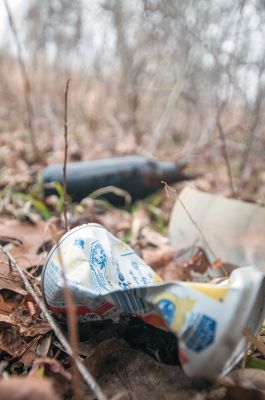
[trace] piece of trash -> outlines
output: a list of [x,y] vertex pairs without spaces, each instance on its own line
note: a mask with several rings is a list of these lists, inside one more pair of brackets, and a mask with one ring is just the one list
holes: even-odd
[[239,267],[252,265],[260,269],[265,272],[265,248],[264,244],[265,230],[265,208],[260,206],[233,199],[228,199],[221,196],[205,193],[186,186],[181,192],[176,202],[172,212],[169,228],[169,235],[171,244],[178,250],[194,246],[200,246],[205,250],[209,259],[212,263],[217,259],[221,259],[223,263],[228,263]]
[[[128,156],[97,160],[76,162],[67,163],[67,192],[71,197],[73,201],[79,201],[97,190],[97,196],[101,196],[114,204],[122,204],[124,195],[117,190],[120,189],[130,195],[133,201],[139,199],[143,198],[162,188],[161,180],[165,180],[169,183],[173,183],[193,178],[187,175],[182,172],[181,168],[172,162],[164,162],[147,159],[146,157],[133,155],[135,156]],[[43,173],[44,190],[46,196],[56,194],[56,190],[49,185],[53,182],[58,182],[63,184],[63,165],[57,164],[46,167]],[[99,191],[104,188],[110,188],[106,190]]]
[[88,224],[77,227],[66,233],[51,251],[47,259],[42,276],[42,286],[45,299],[50,309],[60,317],[64,317],[67,311],[64,299],[64,284],[60,269],[64,269],[68,285],[71,289],[76,303],[80,321],[106,320],[125,313],[140,317],[146,322],[154,326],[171,331],[179,338],[179,358],[186,373],[191,376],[206,377],[215,377],[230,370],[241,358],[246,348],[247,341],[242,335],[244,327],[256,335],[264,319],[264,292],[265,286],[264,273],[252,267],[241,268],[234,271],[229,278],[218,285],[176,281],[164,282],[158,276],[130,247],[113,236],[102,225]]

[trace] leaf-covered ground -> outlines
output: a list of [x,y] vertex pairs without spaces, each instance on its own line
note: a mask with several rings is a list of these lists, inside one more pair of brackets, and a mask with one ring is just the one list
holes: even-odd
[[[154,399],[265,399],[265,368],[264,355],[253,346],[247,353],[243,365],[239,365],[229,375],[214,382],[188,378],[182,370],[177,355],[177,341],[174,336],[147,325],[136,318],[126,316],[118,320],[79,324],[78,353],[84,364],[96,379],[107,398],[118,399],[144,399],[150,396]],[[71,360],[32,297],[27,291],[16,269],[2,252],[0,258],[0,399],[44,399],[81,398],[94,399],[94,395],[82,381],[79,386],[79,393],[73,385],[73,373]],[[43,197],[40,173],[45,165],[62,160],[63,148],[57,152],[50,151],[49,140],[38,140],[43,157],[37,161],[33,159],[24,140],[26,135],[20,130],[4,131],[0,134],[1,156],[1,199],[0,244],[11,253],[24,272],[36,294],[42,299],[41,276],[43,264],[51,247],[64,231],[62,190],[58,186],[58,196]],[[100,200],[85,199],[79,204],[71,204],[68,208],[68,218],[70,228],[88,222],[100,223],[116,236],[130,244],[145,261],[165,280],[194,280],[198,274],[207,276],[207,271],[212,267],[202,250],[194,252],[188,260],[179,260],[167,237],[167,229],[170,213],[176,198],[175,193],[170,196],[162,190],[145,200],[132,205],[130,209],[118,209]],[[228,180],[221,160],[191,162],[189,169],[201,175],[192,184],[204,190],[229,194]],[[116,151],[111,153],[100,143],[92,150],[88,142],[82,150],[69,149],[69,158],[85,159],[138,152],[134,146],[117,146]],[[260,172],[255,183],[249,178],[240,192],[243,197],[259,202],[265,189],[257,181],[263,182],[265,175]],[[167,159],[176,159],[169,151],[163,155]],[[67,326],[61,325],[62,332],[67,336]],[[264,342],[263,331],[258,338],[260,344]],[[183,183],[176,186],[177,192],[183,187]],[[205,365],[201,368],[211,368]]]

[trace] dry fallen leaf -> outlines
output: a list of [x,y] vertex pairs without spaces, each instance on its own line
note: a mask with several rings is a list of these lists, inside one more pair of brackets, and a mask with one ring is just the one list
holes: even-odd
[[143,249],[142,254],[142,256],[145,262],[149,265],[155,270],[157,271],[159,269],[164,267],[173,260],[173,257],[176,252],[176,251],[173,247],[167,246],[162,246],[159,248],[149,248]]
[[190,249],[179,256],[173,247],[162,245],[158,248],[150,248],[143,249],[142,256],[146,263],[152,267],[159,275],[162,279],[167,281],[172,280],[180,280],[185,281],[192,280],[192,274],[193,272],[201,274],[205,274],[211,265],[206,254],[203,249],[195,247]]
[[[13,243],[14,248],[10,251],[20,265],[27,268],[36,265],[40,265],[44,260],[41,247],[45,241],[52,239],[50,231],[47,227],[47,224],[41,221],[34,224],[19,221],[12,219],[2,219],[0,225],[0,237],[4,237],[6,243]],[[0,263],[6,264],[7,261],[4,255],[0,253]],[[14,240],[18,243],[14,246]]]
[[59,361],[54,358],[46,357],[39,357],[34,363],[30,372],[29,376],[35,376],[36,373],[39,368],[42,367],[46,370],[44,372],[46,376],[53,376],[57,375],[61,376],[64,380],[69,381],[71,381],[72,378],[70,373],[66,371],[63,367],[59,362]]
[[[23,286],[21,279],[17,273],[8,270],[5,274],[0,273],[0,291],[4,289],[6,289],[19,294],[24,295],[27,293]],[[0,263],[1,265],[1,260]]]
[[28,327],[26,327],[20,326],[19,329],[20,334],[26,337],[34,337],[38,335],[44,335],[50,331],[51,331],[51,326],[47,323],[43,321],[39,321],[41,322],[35,323],[33,324]]
[[135,212],[134,212],[132,216],[131,231],[131,243],[132,247],[137,245],[140,234],[143,227],[151,225],[150,224],[150,218],[148,213],[146,209],[139,202],[139,205]]
[[0,293],[0,313],[9,314],[11,313],[13,309],[11,305],[5,301],[3,296]]
[[[91,356],[84,361],[85,364],[91,372],[95,373],[99,384],[106,396],[111,399],[115,396],[121,393],[124,399],[146,399],[159,400],[163,399],[172,400],[195,400],[199,389],[195,387],[197,381],[192,378],[187,377],[179,365],[167,365],[158,362],[149,356],[139,351],[133,349],[122,340],[114,339],[110,339],[101,343]],[[93,394],[88,394],[86,398],[90,400],[94,399]],[[207,383],[202,383],[200,390],[204,389]]]
[[0,400],[37,400],[60,400],[59,395],[55,391],[51,380],[42,378],[42,379],[31,377],[12,377],[10,378],[0,379]]
[[36,358],[37,357],[36,350],[38,346],[38,342],[37,341],[33,341],[31,344],[23,354],[21,358],[19,360],[23,365],[26,369],[31,366],[31,365]]
[[[25,331],[23,336],[20,332],[20,327],[10,324],[10,319],[6,322],[0,322],[0,352],[5,352],[14,357],[21,357],[26,350],[33,347],[35,342],[38,344],[42,337],[43,332],[39,333],[38,331],[30,331],[31,335],[27,336],[25,335]],[[3,316],[1,316],[1,320],[3,320]]]
[[223,400],[264,400],[265,398],[265,394],[255,389],[250,389],[238,386],[233,386],[235,387],[228,387],[226,393],[226,395]]
[[191,260],[188,261],[185,266],[191,271],[193,271],[202,274],[206,273],[209,268],[211,268],[211,264],[206,253],[203,248],[197,247],[199,248],[194,248],[195,253],[192,257]]
[[182,281],[189,281],[191,280],[191,276],[189,270],[189,269],[182,265],[177,265],[174,261],[169,263],[164,267],[160,268],[157,272],[161,279],[165,281],[179,280]]
[[5,311],[0,312],[0,351],[3,351],[15,357],[19,357],[28,349],[32,347],[34,343],[38,343],[44,335],[50,331],[51,329],[50,325],[44,321],[35,321],[32,317],[28,311],[26,316],[25,313],[25,307],[23,307],[23,304],[19,304],[14,312],[10,312],[8,313]]
[[34,362],[31,370],[28,377],[36,377],[40,374],[51,379],[52,379],[57,392],[62,396],[70,393],[71,389],[72,378],[71,374],[67,371],[65,369],[62,365],[57,359],[48,357],[38,357]]
[[112,233],[115,235],[119,234],[120,232],[124,232],[129,231],[129,230],[131,226],[131,215],[126,211],[124,210],[114,209],[110,211],[106,211],[103,215],[97,215],[97,219],[100,224],[101,224]]
[[162,235],[148,226],[146,226],[142,228],[141,232],[141,236],[146,243],[155,246],[160,247],[163,245],[169,245],[169,239],[166,237]]
[[234,386],[241,387],[247,389],[252,389],[256,390],[260,392],[265,396],[265,371],[256,369],[247,368],[245,369],[238,369],[233,371],[228,375],[220,379],[220,383],[228,387],[232,387]]

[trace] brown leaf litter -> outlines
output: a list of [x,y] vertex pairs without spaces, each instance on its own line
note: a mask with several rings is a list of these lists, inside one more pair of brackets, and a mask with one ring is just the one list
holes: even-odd
[[[25,268],[29,268],[33,266],[40,265],[44,262],[46,255],[42,248],[44,242],[52,239],[48,224],[41,221],[39,221],[34,224],[30,224],[26,222],[22,222],[12,219],[1,219],[0,226],[0,242],[5,244],[10,244],[12,247],[10,251],[20,265]],[[6,257],[2,254],[0,254],[0,265],[7,265]]]
[[60,396],[57,394],[52,381],[46,378],[22,377],[9,377],[4,379],[0,379],[0,399],[3,400],[9,399],[10,400],[48,400],[60,400]]
[[[181,399],[185,400],[224,399],[239,399],[238,394],[245,395],[256,393],[258,399],[263,397],[263,389],[256,383],[251,387],[246,387],[232,380],[212,384],[187,377],[179,365],[168,365],[166,361],[161,360],[159,353],[160,342],[152,347],[149,343],[155,340],[154,334],[141,342],[146,335],[142,328],[142,337],[130,324],[124,332],[117,334],[118,326],[115,332],[105,335],[106,325],[99,329],[96,335],[98,340],[92,340],[92,328],[87,328],[89,332],[86,343],[80,342],[79,354],[84,358],[84,363],[97,379],[102,390],[109,398],[136,399],[151,396],[155,399]],[[42,384],[44,400],[46,394],[52,398],[64,398],[71,395],[72,385],[71,363],[69,358],[61,347],[56,345],[49,325],[43,320],[39,310],[32,299],[26,292],[20,279],[14,270],[10,269],[6,259],[1,256],[0,260],[3,271],[0,276],[0,352],[8,363],[8,371],[12,373],[25,373],[30,370],[28,377],[15,381],[13,385],[4,384],[3,390],[11,390],[9,397],[12,399],[13,393],[9,386],[20,385],[22,392],[32,385],[31,393],[35,393],[36,378]],[[152,268],[165,280],[193,280],[196,275],[206,276],[212,267],[203,249],[194,247],[181,254],[169,245],[167,238],[150,228],[144,213],[138,213],[134,227],[133,238],[137,251]],[[11,253],[23,263],[24,270],[34,265],[41,265],[44,260],[35,258],[41,250],[44,242],[52,239],[50,232],[45,223],[28,224],[16,221],[6,220],[0,226],[0,236],[6,245],[11,247]],[[101,222],[116,235],[128,232],[131,223],[127,213],[113,213],[108,211],[104,220],[104,212],[100,216]],[[28,274],[29,279],[37,290],[40,281]],[[92,400],[95,396],[87,392],[85,398]],[[0,381],[0,400],[3,381],[3,377]],[[132,332],[130,340],[125,339],[130,331]],[[18,388],[17,395],[21,394]],[[16,397],[20,400],[24,397]]]

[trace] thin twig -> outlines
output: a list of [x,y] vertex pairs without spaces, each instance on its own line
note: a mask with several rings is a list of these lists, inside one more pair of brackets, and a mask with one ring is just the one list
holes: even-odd
[[243,330],[243,334],[245,338],[253,344],[256,348],[257,349],[264,355],[265,355],[265,344],[259,341],[251,332],[251,331],[246,328]]
[[68,143],[68,121],[67,114],[68,108],[67,110],[68,104],[68,92],[70,80],[70,77],[67,81],[64,96],[64,148],[64,154],[63,175],[63,187],[64,207],[64,212],[65,232],[69,231],[68,230],[67,209],[68,204],[67,201],[67,175],[66,171],[67,165]]
[[12,14],[11,10],[9,6],[8,0],[3,0],[4,5],[8,16],[9,25],[13,36],[16,47],[18,59],[18,62],[24,86],[24,95],[27,113],[26,125],[29,131],[31,144],[34,158],[36,158],[40,155],[38,149],[35,136],[33,124],[33,119],[34,119],[32,102],[31,97],[32,91],[30,81],[27,72],[22,53],[22,48],[19,37],[14,18]]
[[242,14],[247,0],[241,0],[239,10],[236,21],[235,26],[235,38],[234,36],[235,43],[235,47],[233,52],[231,55],[227,68],[228,80],[227,84],[225,88],[225,94],[226,92],[225,98],[221,103],[218,110],[216,118],[216,124],[221,142],[222,153],[226,166],[231,192],[234,198],[238,197],[234,186],[233,181],[231,166],[228,154],[226,142],[225,132],[222,125],[221,120],[222,115],[227,107],[229,95],[232,85],[232,71],[234,60],[235,59],[238,45],[239,37],[242,21]]
[[[72,364],[73,383],[74,395],[75,400],[81,400],[81,389],[79,376],[77,366],[75,360],[77,359],[78,351],[78,324],[76,312],[77,310],[72,291],[68,286],[67,283],[61,249],[57,242],[57,246],[58,254],[59,258],[62,269],[62,274],[64,285],[64,297],[67,309],[67,321],[70,339],[70,344],[73,352],[72,357],[73,366]],[[69,89],[70,77],[67,81],[65,90],[64,95],[64,153],[63,176],[63,186],[64,208],[64,212],[65,232],[69,231],[68,230],[67,209],[68,204],[67,199],[67,171],[68,139],[68,91]]]
[[[180,196],[178,196],[178,200],[184,209],[192,223],[195,227],[197,229],[206,245],[216,261],[218,261],[218,266],[219,264],[221,268],[225,275],[228,276],[228,274],[223,264],[220,260],[220,258],[218,258],[213,250],[210,245],[203,232],[191,215],[189,211],[182,200],[181,200]],[[161,182],[164,186],[168,197],[169,197],[169,191],[176,193],[176,189],[173,188],[168,185],[165,181],[161,181]]]
[[124,198],[125,206],[128,210],[132,202],[132,198],[130,194],[130,193],[125,190],[122,189],[115,186],[107,186],[96,190],[94,192],[90,193],[89,197],[93,199],[96,199],[101,196],[105,194],[112,193],[116,195]]
[[72,349],[72,366],[73,384],[74,400],[81,400],[82,396],[81,391],[80,379],[76,362],[78,354],[78,332],[77,309],[71,289],[68,287],[65,272],[64,266],[64,262],[62,256],[61,248],[58,243],[57,251],[58,250],[59,261],[61,265],[61,269],[64,285],[64,298],[67,310],[67,324],[69,333],[71,349]]
[[[11,254],[0,245],[0,251],[4,254],[17,270],[24,284],[26,289],[35,301],[43,313],[47,321],[50,325],[58,339],[61,343],[66,353],[71,357],[73,356],[73,352],[71,347],[69,343],[66,339],[58,326],[50,314],[45,304],[42,299],[40,299],[33,289],[28,280],[23,270],[16,261]],[[91,389],[98,400],[107,400],[101,389],[96,381],[81,361],[81,359],[76,357],[75,361],[78,369],[83,378],[86,383]]]
[[188,55],[183,75],[180,79],[178,79],[169,94],[166,104],[158,121],[155,127],[152,138],[150,141],[149,152],[154,153],[160,141],[161,137],[164,132],[166,126],[167,126],[168,122],[177,102],[181,98],[183,91],[183,89],[186,83],[187,78],[192,68],[193,64]]
[[247,171],[248,163],[251,154],[253,149],[252,148],[255,140],[255,136],[260,125],[261,120],[262,116],[262,107],[264,96],[264,91],[261,89],[262,85],[262,79],[265,66],[265,61],[263,58],[259,71],[257,83],[257,87],[260,87],[259,91],[256,98],[254,105],[254,111],[251,116],[253,116],[251,126],[249,130],[248,136],[243,153],[241,162],[239,166],[240,181],[240,186],[243,186],[243,181],[245,177],[245,172]]
[[222,152],[226,167],[227,171],[227,175],[228,175],[231,192],[234,198],[237,198],[237,194],[234,187],[232,173],[231,166],[228,154],[227,148],[225,135],[221,122],[220,117],[221,119],[221,109],[218,113],[216,121],[216,125],[218,130],[221,143]]

